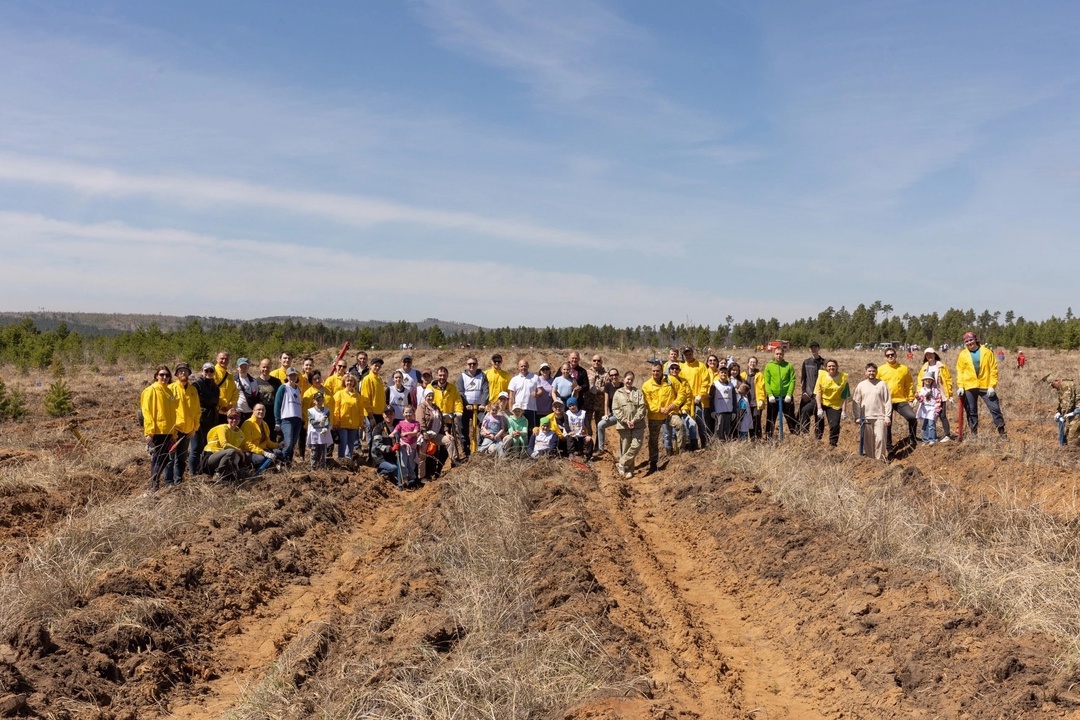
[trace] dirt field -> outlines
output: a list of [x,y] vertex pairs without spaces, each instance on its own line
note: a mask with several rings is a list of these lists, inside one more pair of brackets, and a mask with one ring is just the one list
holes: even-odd
[[[965,584],[921,556],[888,550],[872,517],[851,533],[771,488],[769,479],[790,465],[813,477],[836,474],[858,491],[936,516],[951,508],[986,516],[989,529],[1021,511],[1040,514],[1068,539],[1040,554],[1073,569],[1076,505],[1074,455],[1057,446],[1053,395],[1035,380],[1048,372],[1072,376],[1077,356],[1030,351],[1024,373],[1003,367],[1001,391],[1010,437],[924,447],[887,466],[855,456],[855,430],[847,424],[837,450],[791,434],[777,448],[713,448],[668,459],[659,473],[624,480],[606,459],[585,470],[564,461],[518,464],[476,459],[416,492],[400,493],[367,468],[313,473],[297,470],[232,487],[195,482],[142,498],[149,462],[132,416],[141,384],[132,372],[70,378],[90,452],[79,450],[63,423],[45,418],[39,406],[48,378],[4,378],[25,390],[34,414],[29,423],[0,425],[0,554],[6,566],[0,598],[0,716],[116,718],[397,717],[726,718],[1080,718],[1080,694],[1070,629],[1055,632]],[[417,367],[448,366],[456,377],[467,351],[416,352]],[[645,378],[645,352],[605,359]],[[855,379],[871,354],[832,353]],[[500,514],[476,511],[479,497],[494,498]],[[561,356],[554,351],[525,353],[537,364]],[[469,585],[468,572],[486,579]]]

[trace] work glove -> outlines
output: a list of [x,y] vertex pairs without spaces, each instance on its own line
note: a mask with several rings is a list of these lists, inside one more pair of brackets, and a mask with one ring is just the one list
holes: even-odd
[[769,394],[768,399],[769,404],[775,404],[777,400],[775,396],[770,395]]
[[816,413],[817,418],[822,418],[824,414],[823,409],[818,409]]
[[1062,421],[1062,415],[1059,411],[1058,413],[1055,413],[1054,419],[1057,423]]
[[391,448],[393,452],[397,453],[400,449],[400,443],[394,443]]
[[787,404],[791,405],[793,402],[793,397],[789,395],[790,396],[786,396],[784,400]]
[[997,397],[996,396],[996,388],[994,387],[990,387],[987,391],[987,396],[991,398]]
[[271,460],[274,458],[273,454],[267,451],[268,452],[263,452],[262,457],[263,455],[264,459]]
[[846,413],[847,412],[842,410],[841,413],[841,421],[846,420],[847,416]]
[[963,397],[965,391],[961,388],[957,388],[956,392],[956,396],[959,397]]

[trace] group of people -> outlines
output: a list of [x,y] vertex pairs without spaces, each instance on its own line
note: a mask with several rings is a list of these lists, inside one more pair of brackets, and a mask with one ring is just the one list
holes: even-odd
[[[649,377],[638,386],[635,372],[604,367],[603,357],[596,353],[587,369],[575,350],[556,368],[544,361],[533,374],[528,358],[518,359],[516,373],[503,368],[503,356],[494,353],[486,370],[471,356],[453,381],[448,367],[420,372],[407,353],[385,380],[383,360],[358,351],[353,364],[339,358],[326,378],[309,356],[296,367],[289,352],[282,353],[276,369],[263,357],[255,374],[250,361],[241,357],[232,368],[228,351],[203,365],[197,379],[187,364],[157,367],[155,379],[141,394],[140,415],[151,458],[150,491],[183,481],[184,473],[239,477],[306,459],[314,470],[325,467],[335,445],[339,460],[354,462],[364,458],[404,489],[438,476],[445,464],[465,462],[473,452],[537,458],[547,455],[578,456],[585,462],[610,453],[621,476],[632,478],[639,449],[646,443],[649,472],[657,471],[662,444],[669,455],[717,441],[758,440],[812,431],[820,441],[828,422],[830,444],[837,445],[841,421],[850,416],[859,422],[869,453],[884,460],[892,450],[891,419],[896,413],[908,421],[908,443],[917,443],[916,424],[922,420],[922,439],[931,442],[950,438],[944,407],[953,390],[953,379],[934,348],[927,348],[917,382],[889,349],[882,365],[866,364],[866,378],[852,389],[836,361],[823,359],[816,341],[797,372],[779,347],[763,368],[750,356],[745,370],[732,358],[709,354],[702,363],[691,346],[670,350],[667,360],[651,359]],[[1001,435],[1006,434],[996,391],[998,373],[995,355],[981,348],[975,333],[968,333],[956,364],[956,392],[964,404],[972,434],[978,432],[978,402],[981,397]],[[618,450],[606,451],[606,431],[613,428],[619,440]]]

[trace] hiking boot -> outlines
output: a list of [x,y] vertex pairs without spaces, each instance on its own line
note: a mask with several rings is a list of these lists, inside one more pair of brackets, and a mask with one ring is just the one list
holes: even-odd
[[1008,439],[1006,431],[1004,426],[1002,426],[998,428],[998,432],[1000,439],[1004,440]]
[[658,470],[657,463],[649,463],[647,473],[645,474],[655,474]]

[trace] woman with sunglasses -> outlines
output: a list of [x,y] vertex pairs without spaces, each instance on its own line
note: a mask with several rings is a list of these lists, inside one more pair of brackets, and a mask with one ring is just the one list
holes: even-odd
[[143,428],[151,458],[150,480],[148,493],[156,492],[159,488],[169,454],[171,439],[176,430],[178,401],[169,387],[172,375],[167,365],[158,365],[154,382],[141,392],[140,403],[143,419]]

